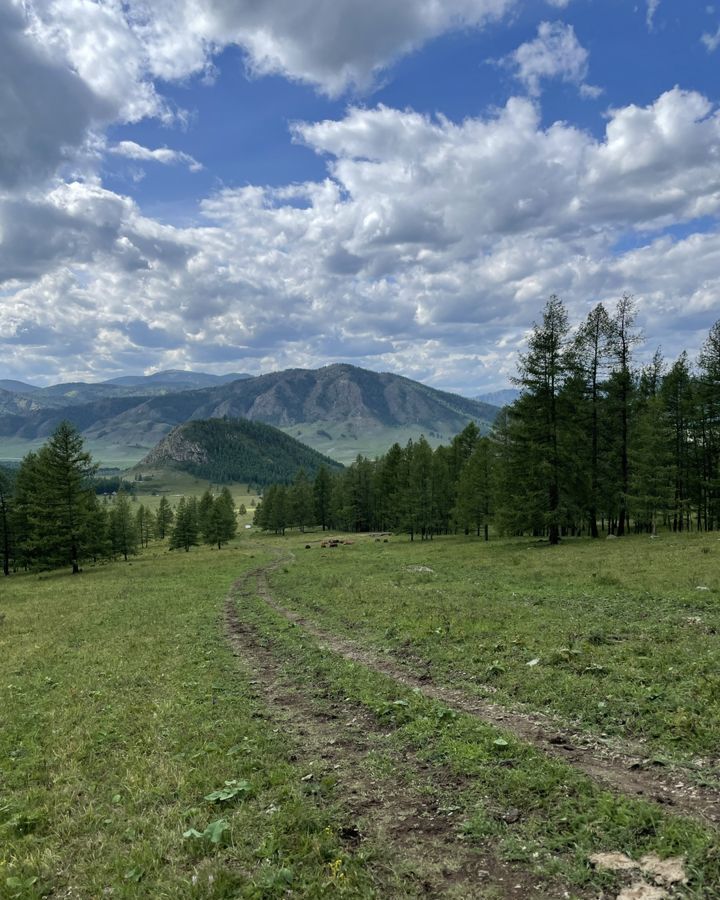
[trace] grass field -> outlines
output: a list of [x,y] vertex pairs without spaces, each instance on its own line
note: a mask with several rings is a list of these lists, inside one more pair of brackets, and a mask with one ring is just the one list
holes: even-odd
[[384,544],[365,539],[339,551],[298,552],[296,564],[277,576],[274,584],[287,606],[307,612],[335,629],[428,665],[436,677],[474,692],[560,715],[596,733],[621,734],[647,743],[647,752],[717,764],[720,729],[720,541],[717,535],[661,535],[652,540],[645,536],[612,541],[568,540],[555,549],[542,542],[518,539],[484,542],[471,538],[438,538],[431,542],[410,542],[403,536]]
[[[271,727],[246,673],[238,671],[220,628],[221,603],[232,581],[248,566],[258,562],[249,549],[150,554],[127,565],[115,564],[87,570],[77,578],[61,573],[13,578],[2,584],[0,646],[0,897],[187,897],[282,896],[288,885],[311,895],[333,879],[329,864],[342,854],[332,806],[308,791],[302,772],[289,761],[288,738]],[[349,858],[343,867],[345,883],[362,891],[369,882],[360,865]],[[232,797],[225,803],[206,799],[212,792],[228,788]],[[183,836],[192,828],[205,837]]]
[[[126,474],[126,478],[133,486],[138,500],[153,511],[157,508],[162,495],[166,496],[172,506],[176,505],[180,498],[194,496],[198,498],[209,488],[217,491],[218,485],[202,478],[198,478],[188,473],[168,468],[158,469],[142,468],[141,473],[146,480],[135,482],[133,470]],[[228,485],[237,508],[242,504],[246,507],[247,515],[240,520],[241,525],[251,521],[254,510],[253,503],[257,504],[260,499],[259,494],[247,491],[247,484],[238,483]]]
[[567,542],[555,550],[527,541],[481,542],[455,537],[424,544],[393,537],[387,544],[366,538],[333,550],[320,550],[315,535],[250,538],[243,535],[228,549],[170,553],[158,544],[130,563],[90,567],[78,578],[60,572],[14,576],[0,584],[0,897],[162,898],[387,897],[615,897],[626,880],[589,865],[590,854],[602,851],[682,857],[689,884],[670,889],[671,896],[720,897],[720,856],[717,828],[665,812],[655,804],[609,792],[578,771],[504,732],[340,656],[270,608],[250,578],[234,598],[238,626],[233,655],[223,625],[224,600],[235,579],[269,560],[284,560],[269,578],[274,597],[335,631],[382,650],[469,694],[565,716],[587,732],[645,741],[650,755],[690,762],[709,785],[717,780],[719,549],[716,536]]

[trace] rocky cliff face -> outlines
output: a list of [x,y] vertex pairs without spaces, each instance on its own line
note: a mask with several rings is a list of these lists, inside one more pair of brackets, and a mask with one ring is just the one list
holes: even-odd
[[183,426],[178,426],[159,443],[145,458],[144,464],[148,466],[160,466],[168,464],[180,464],[201,465],[207,463],[209,458],[207,450],[199,443],[188,439],[183,430]]

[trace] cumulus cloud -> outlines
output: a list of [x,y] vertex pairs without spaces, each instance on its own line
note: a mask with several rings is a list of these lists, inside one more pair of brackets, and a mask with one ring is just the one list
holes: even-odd
[[0,189],[15,189],[34,184],[52,175],[60,166],[73,158],[73,149],[84,143],[91,122],[109,112],[106,105],[84,80],[26,34],[26,21],[15,6],[0,6]]
[[31,0],[34,33],[42,42],[58,49],[69,59],[74,69],[98,94],[111,100],[127,121],[150,115],[173,115],[153,88],[155,79],[176,80],[211,69],[213,56],[228,44],[243,48],[250,69],[259,74],[273,73],[309,83],[334,96],[350,87],[369,88],[376,74],[398,58],[444,32],[463,27],[480,27],[503,16],[517,4],[517,0],[418,0],[368,0],[360,6],[353,0],[265,0],[163,0],[96,3],[92,0]]
[[[638,295],[648,326],[670,353],[686,343],[687,331],[709,326],[720,287],[720,234],[713,232],[676,241],[663,232],[670,225],[720,214],[720,115],[703,96],[675,88],[648,105],[611,109],[602,140],[562,122],[543,128],[535,103],[515,97],[496,113],[458,123],[384,106],[350,109],[343,118],[295,125],[294,137],[328,160],[325,180],[272,189],[255,186],[221,190],[203,202],[204,223],[186,229],[163,226],[143,214],[133,202],[93,184],[72,183],[36,199],[36,218],[9,214],[0,226],[10,242],[0,262],[4,293],[0,317],[6,363],[18,375],[57,369],[69,376],[83,369],[91,348],[98,371],[229,363],[254,371],[352,358],[361,365],[398,370],[450,387],[466,387],[510,375],[527,326],[551,291],[562,295],[577,316],[601,299],[612,300],[628,289]],[[619,254],[615,244],[629,235],[640,248]]]
[[[504,15],[518,0],[399,0],[393,4],[371,0],[359,7],[354,0],[269,0],[265,2],[226,0],[128,0],[122,3],[111,0],[11,0],[0,6],[0,188],[13,189],[40,183],[64,167],[86,166],[103,146],[97,138],[111,122],[131,123],[152,116],[168,123],[183,119],[184,111],[173,108],[158,91],[156,84],[210,71],[214,56],[227,46],[235,44],[244,50],[249,68],[258,74],[276,73],[308,83],[331,95],[353,86],[367,88],[378,72],[402,55],[445,31],[463,27],[479,27]],[[136,149],[127,143],[112,149],[134,159],[182,163],[197,171],[197,162],[177,151]]]
[[514,69],[516,77],[523,82],[532,96],[538,96],[541,92],[541,81],[548,79],[558,79],[578,86],[583,96],[596,97],[603,93],[601,89],[585,83],[588,72],[589,53],[579,42],[572,26],[561,22],[543,22],[539,25],[537,37],[533,40],[520,45],[516,50],[503,60],[504,64]]
[[158,162],[165,165],[182,164],[187,166],[193,172],[201,171],[203,166],[189,154],[164,147],[155,149],[150,149],[129,140],[125,140],[109,146],[108,152],[135,160]]

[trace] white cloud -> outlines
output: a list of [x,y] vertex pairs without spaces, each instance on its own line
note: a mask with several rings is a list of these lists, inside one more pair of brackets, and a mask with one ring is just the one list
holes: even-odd
[[720,25],[714,34],[704,33],[700,39],[710,53],[713,53],[720,45]]
[[398,58],[444,32],[465,27],[481,27],[501,17],[517,5],[517,0],[395,0],[368,0],[360,5],[354,0],[264,0],[152,0],[137,0],[97,2],[93,0],[30,0],[33,17],[33,32],[39,40],[63,53],[83,79],[100,95],[111,99],[127,121],[150,115],[173,115],[154,90],[154,79],[176,80],[211,69],[213,56],[227,45],[237,45],[245,51],[250,69],[259,74],[275,73],[311,84],[334,96],[351,87],[368,88],[377,74]]
[[93,120],[108,114],[107,105],[80,77],[25,34],[25,22],[19,10],[12,6],[0,6],[0,189],[18,189],[38,182],[51,175],[61,166],[74,158],[75,150],[84,143]]
[[[155,116],[170,125],[186,115],[163,98],[155,85],[161,80],[172,81],[212,71],[212,58],[226,46],[237,45],[244,50],[249,68],[256,73],[278,73],[313,85],[326,93],[337,94],[352,86],[367,88],[379,72],[397,58],[445,31],[465,27],[480,27],[503,16],[518,0],[400,0],[389,5],[383,0],[369,0],[360,7],[354,0],[268,0],[262,3],[249,0],[97,0],[6,0],[0,10],[0,189],[40,183],[63,167],[88,169],[103,149],[99,137],[112,122],[128,123]],[[170,162],[164,148],[153,152],[155,160]],[[189,159],[176,156],[172,161],[195,165]]]
[[131,141],[125,140],[109,146],[107,150],[111,153],[135,160],[156,162],[166,165],[181,164],[186,165],[193,172],[201,171],[203,166],[189,154],[164,147],[155,149],[150,149]]
[[[701,95],[674,89],[647,106],[611,109],[602,141],[563,122],[543,129],[535,104],[517,97],[492,116],[457,123],[387,107],[349,110],[345,118],[297,125],[294,137],[329,159],[326,180],[271,190],[253,186],[218,192],[203,203],[206,223],[190,228],[166,227],[143,215],[133,202],[91,183],[71,183],[4,209],[0,271],[4,293],[0,322],[5,366],[16,375],[81,373],[91,353],[96,373],[189,365],[260,370],[346,359],[466,389],[510,375],[525,330],[551,292],[561,294],[578,317],[599,299],[612,300],[628,289],[638,296],[647,331],[670,352],[697,343],[717,315],[715,303],[720,289],[720,234],[716,232],[675,241],[661,234],[664,226],[720,214],[720,115]],[[647,246],[622,254],[612,249],[621,236]]]
[[542,80],[558,78],[563,81],[577,85],[584,97],[597,97],[603,91],[599,88],[585,84],[588,72],[589,53],[579,42],[572,26],[559,22],[543,22],[539,25],[537,37],[532,41],[520,45],[516,50],[503,60],[504,64],[514,69],[517,78],[524,83],[531,96],[539,96],[541,92],[541,84]]

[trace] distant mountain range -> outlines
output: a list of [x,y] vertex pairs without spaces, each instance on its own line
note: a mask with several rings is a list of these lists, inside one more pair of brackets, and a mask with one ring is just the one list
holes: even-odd
[[[198,373],[165,373],[144,377],[140,384],[86,384],[58,385],[31,393],[0,391],[0,457],[4,456],[2,444],[44,440],[64,418],[71,421],[82,431],[97,458],[122,455],[140,459],[176,426],[192,420],[216,418],[244,418],[273,425],[326,454],[344,462],[361,452],[368,455],[384,452],[395,440],[403,443],[424,433],[433,443],[447,441],[472,421],[487,431],[498,413],[497,406],[437,390],[395,374],[373,372],[344,363],[313,370],[295,369],[253,377],[209,376]],[[219,383],[190,390],[182,388],[189,376],[223,380]]]
[[169,370],[146,376],[123,376],[103,382],[78,382],[62,383],[43,388],[15,380],[0,380],[0,415],[24,410],[59,409],[73,405],[82,405],[106,398],[135,397],[145,397],[178,392],[225,384],[236,380],[251,378],[252,376],[240,373],[221,375],[180,370]]
[[155,386],[178,390],[189,390],[228,383],[237,380],[246,379],[254,377],[246,373],[235,373],[220,375],[182,370],[167,370],[146,376],[123,376],[105,381],[103,384],[125,387],[140,387]]
[[332,460],[270,425],[246,420],[227,420],[211,419],[188,422],[173,429],[136,467],[141,471],[172,468],[188,472],[197,477],[220,483],[233,482],[244,482],[258,486],[281,482],[290,483],[301,467],[312,478],[323,464],[330,470],[341,468],[340,464]]
[[512,404],[520,395],[520,390],[509,388],[479,395],[475,399],[480,402],[487,403],[501,408],[501,407]]

